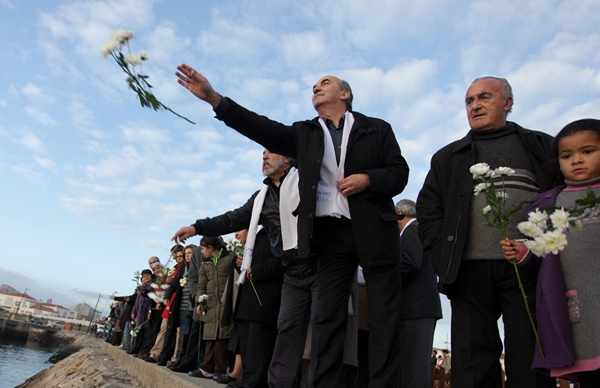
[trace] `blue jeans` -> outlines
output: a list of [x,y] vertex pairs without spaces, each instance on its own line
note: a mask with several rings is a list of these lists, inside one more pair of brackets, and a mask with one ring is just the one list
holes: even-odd
[[129,320],[127,320],[124,331],[124,348],[130,348],[131,342],[131,337],[130,333],[131,329],[131,321]]

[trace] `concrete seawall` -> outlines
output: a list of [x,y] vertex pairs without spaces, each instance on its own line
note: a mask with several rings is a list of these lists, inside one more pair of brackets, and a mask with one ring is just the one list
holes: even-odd
[[149,363],[134,357],[119,349],[103,341],[101,346],[102,350],[108,354],[126,373],[137,380],[143,388],[149,388],[158,387],[181,388],[224,388],[225,384],[219,384],[214,381],[208,379],[191,377],[184,373],[179,373],[173,372],[167,368],[158,366],[155,364]]
[[157,387],[180,388],[225,388],[225,386],[208,379],[191,377],[184,373],[176,373],[165,367],[158,366],[133,357],[122,350],[92,336],[63,330],[56,334],[68,343],[64,348],[70,347],[79,350],[48,368],[29,378],[17,388],[39,388],[80,387],[84,388],[109,386],[113,388],[153,388]]

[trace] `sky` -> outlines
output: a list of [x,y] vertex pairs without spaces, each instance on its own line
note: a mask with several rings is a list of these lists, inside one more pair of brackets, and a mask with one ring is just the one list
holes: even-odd
[[[555,134],[566,124],[579,118],[597,117],[600,106],[600,1],[525,0],[518,2],[490,0],[481,1],[325,0],[317,2],[277,0],[237,0],[169,2],[165,0],[91,1],[0,0],[0,236],[0,281],[38,298],[69,306],[84,302],[104,308],[111,293],[126,294],[133,292],[132,272],[146,267],[148,257],[156,255],[166,262],[174,231],[201,218],[217,215],[242,205],[261,185],[261,147],[215,120],[211,108],[177,84],[174,74],[177,64],[188,63],[206,76],[217,91],[256,112],[285,123],[312,118],[311,87],[322,75],[333,74],[348,81],[354,90],[354,110],[389,121],[411,169],[408,186],[396,199],[416,199],[434,151],[466,134],[468,127],[464,106],[464,93],[475,78],[487,75],[506,77],[513,87],[515,105],[509,119],[525,127]],[[134,30],[131,52],[146,52],[150,60],[142,65],[158,100],[196,123],[192,125],[170,113],[142,108],[125,81],[125,75],[111,57],[103,58],[99,50],[117,28]],[[449,329],[450,310],[443,295],[445,319],[438,323],[434,345],[444,348]]]

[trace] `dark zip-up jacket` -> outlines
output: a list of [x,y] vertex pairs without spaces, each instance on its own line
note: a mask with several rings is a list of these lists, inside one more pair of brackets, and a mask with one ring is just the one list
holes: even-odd
[[[419,224],[419,232],[423,245],[423,249],[431,252],[431,258],[434,269],[439,277],[439,287],[442,292],[448,291],[444,286],[454,282],[458,273],[466,242],[469,217],[473,195],[474,181],[469,169],[476,162],[473,147],[472,130],[465,137],[444,147],[435,153],[431,161],[431,167],[417,200],[417,216]],[[508,122],[507,125],[513,125],[529,151],[534,173],[541,191],[546,191],[549,187],[548,175],[542,166],[553,158],[553,137],[546,133],[525,129],[514,123]],[[510,156],[507,156],[506,167],[510,167]]]

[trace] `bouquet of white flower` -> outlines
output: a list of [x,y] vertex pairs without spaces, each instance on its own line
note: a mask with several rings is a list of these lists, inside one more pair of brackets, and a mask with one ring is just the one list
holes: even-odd
[[208,301],[208,296],[207,294],[203,294],[199,296],[198,297],[198,306],[199,306],[201,310],[201,314],[204,315],[206,314],[207,307]]
[[[513,205],[507,210],[506,203],[507,196],[505,188],[505,178],[516,173],[513,169],[506,167],[500,167],[492,171],[487,163],[479,163],[470,167],[470,171],[473,175],[473,179],[481,179],[483,182],[476,185],[473,192],[475,196],[484,193],[486,201],[486,206],[480,210],[488,224],[488,226],[496,228],[501,232],[504,238],[508,238],[506,230],[510,216],[521,210],[525,202]],[[541,355],[545,357],[533,318],[529,307],[528,300],[519,272],[516,261],[512,261],[528,315],[528,316],[534,332]],[[501,176],[501,188],[497,189],[493,179]]]
[[227,250],[237,256],[243,256],[244,250],[244,244],[243,244],[238,240],[234,238],[228,240],[226,247]]
[[[136,70],[139,65],[141,70],[141,62],[148,60],[147,55],[142,52],[137,55],[131,52],[129,44],[129,40],[135,37],[133,31],[118,29],[112,32],[112,38],[102,46],[101,52],[105,59],[109,54],[114,58],[117,63],[128,76],[127,81],[130,89],[137,93],[138,98],[142,107],[149,107],[155,110],[166,110],[187,121],[193,124],[196,124],[183,116],[177,113],[159,101],[150,90],[152,86],[148,81],[149,77]],[[122,48],[127,46],[127,55],[123,54]]]

